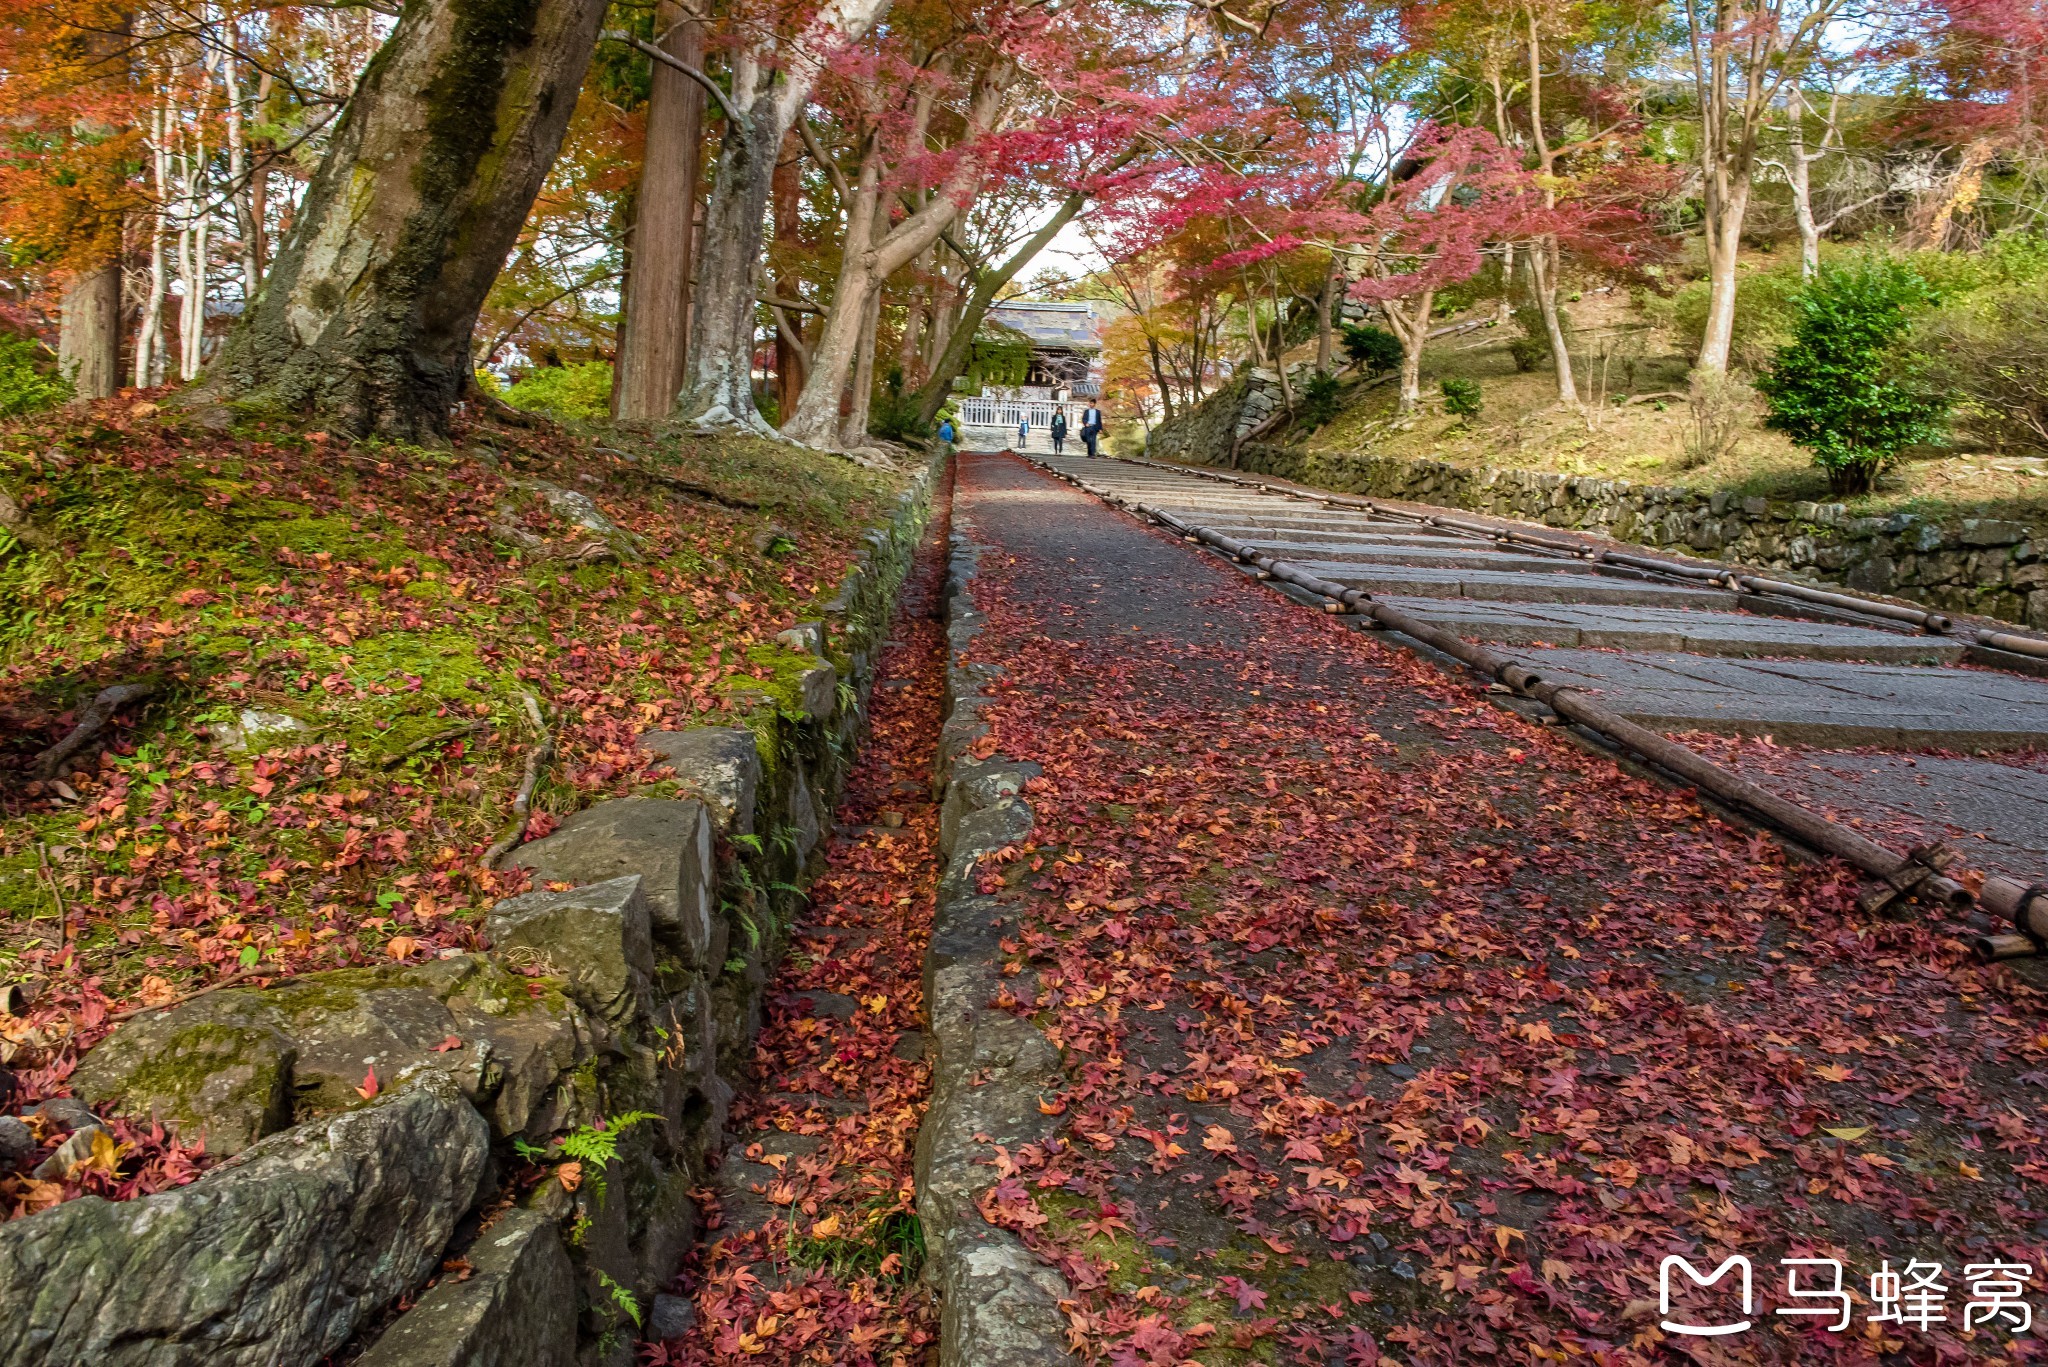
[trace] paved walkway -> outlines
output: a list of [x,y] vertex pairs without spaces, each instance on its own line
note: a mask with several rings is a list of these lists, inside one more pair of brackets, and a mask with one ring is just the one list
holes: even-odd
[[[1775,843],[1717,822],[1675,790],[1638,779],[1410,653],[1289,602],[1235,570],[1005,456],[964,456],[954,508],[983,546],[973,593],[988,618],[968,661],[1001,669],[986,716],[998,754],[1036,763],[1031,842],[983,863],[980,879],[1004,925],[1002,1006],[1037,1024],[1062,1053],[1065,1085],[1039,1102],[1063,1126],[1050,1143],[990,1154],[986,1217],[1014,1228],[1066,1281],[1071,1329],[1089,1352],[1116,1362],[1424,1363],[2014,1359],[2009,1323],[1961,1334],[1970,1265],[2005,1260],[2048,1271],[2044,999],[2010,969],[1973,965],[1950,925],[1867,922],[1853,910],[1858,884],[1834,866],[1789,865]],[[1658,1265],[1675,1253],[1708,1270],[1735,1253],[1755,1263],[1753,1327],[1726,1339],[1688,1339],[1659,1328]],[[1870,1274],[1915,1259],[1942,1264],[1946,1319],[1914,1326],[1868,1319]],[[1847,1333],[1790,1315],[1781,1257],[1838,1258],[1853,1306]],[[1680,1294],[1669,1317],[1709,1325],[1737,1318],[1726,1301]]]
[[[1470,639],[1507,645],[1545,677],[1586,689],[1631,719],[1665,731],[1768,739],[1769,747],[1718,747],[1746,775],[1906,848],[1936,837],[1959,842],[1975,866],[2032,880],[2048,870],[2048,763],[2048,680],[1979,667],[1960,642],[1878,622],[1860,624],[1839,613],[1673,582],[1640,571],[1497,547],[1481,540],[1140,464],[1072,459],[1046,462],[1099,488],[1222,532],[1327,579],[1364,590]],[[2001,754],[1930,762],[1859,764],[1847,789],[1838,760],[1787,766],[1784,746]]]

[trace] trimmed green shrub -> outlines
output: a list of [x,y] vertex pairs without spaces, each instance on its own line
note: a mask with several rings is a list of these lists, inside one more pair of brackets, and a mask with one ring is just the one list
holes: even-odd
[[31,337],[14,333],[0,333],[0,418],[12,417],[44,410],[68,401],[74,393],[71,381],[52,366],[38,364],[38,345]]
[[1339,386],[1334,376],[1324,372],[1317,372],[1308,379],[1303,386],[1296,416],[1299,424],[1308,429],[1317,428],[1330,422],[1337,415]]
[[1910,358],[1900,359],[1892,353],[1911,325],[1911,310],[1934,302],[1928,283],[1905,262],[1873,255],[1840,264],[1824,264],[1816,278],[1791,299],[1798,320],[1790,343],[1778,350],[1773,368],[1756,385],[1770,403],[1768,423],[1808,449],[1838,495],[1868,492],[1878,475],[1904,448],[1940,438],[1950,403]]
[[1398,338],[1384,329],[1369,325],[1345,324],[1342,330],[1343,347],[1348,357],[1369,375],[1400,367],[1403,356],[1403,348]]
[[1518,372],[1527,373],[1532,372],[1544,361],[1551,357],[1551,349],[1547,339],[1523,336],[1511,339],[1508,345],[1510,354]]
[[1470,379],[1446,378],[1441,383],[1445,411],[1454,416],[1466,419],[1478,416],[1484,408],[1480,384]]

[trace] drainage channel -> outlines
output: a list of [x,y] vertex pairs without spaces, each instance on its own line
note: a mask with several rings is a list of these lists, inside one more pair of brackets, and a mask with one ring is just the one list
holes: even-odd
[[714,1178],[708,1230],[671,1294],[656,1299],[649,1364],[920,1361],[937,1337],[936,1307],[921,1275],[924,1252],[913,1174],[914,1144],[930,1091],[922,979],[934,905],[939,817],[931,780],[942,718],[946,661],[942,595],[952,506],[949,472],[877,665],[868,739],[845,789],[805,911],[768,990],[748,1088],[734,1103],[724,1158]]

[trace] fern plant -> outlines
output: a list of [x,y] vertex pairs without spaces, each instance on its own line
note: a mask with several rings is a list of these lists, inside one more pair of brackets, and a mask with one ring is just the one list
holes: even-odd
[[613,1302],[631,1321],[636,1329],[642,1326],[642,1311],[634,1294],[627,1288],[618,1283],[604,1271],[598,1269],[597,1276],[601,1287],[610,1297]]
[[584,1166],[584,1181],[589,1184],[602,1205],[606,1194],[604,1171],[616,1157],[624,1131],[635,1124],[660,1118],[656,1112],[635,1111],[609,1118],[601,1129],[593,1126],[578,1127],[560,1140],[558,1146],[560,1156],[578,1161]]

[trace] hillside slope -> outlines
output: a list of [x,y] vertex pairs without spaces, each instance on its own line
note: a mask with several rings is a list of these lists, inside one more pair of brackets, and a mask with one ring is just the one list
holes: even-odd
[[[425,957],[474,943],[479,910],[526,877],[485,868],[544,728],[556,754],[539,772],[534,834],[564,813],[635,785],[646,762],[635,735],[760,706],[749,690],[794,707],[793,677],[811,662],[773,639],[833,592],[904,479],[769,441],[613,431],[603,447],[550,427],[463,426],[450,450],[344,443],[258,423],[211,426],[142,401],[0,430],[0,485],[22,512],[0,553],[0,987],[56,969],[32,1016],[0,1014],[0,1065],[68,1069],[73,1032],[95,1033],[112,1008],[166,1000],[239,965],[280,972]],[[138,692],[59,763],[54,750],[117,685]]]

